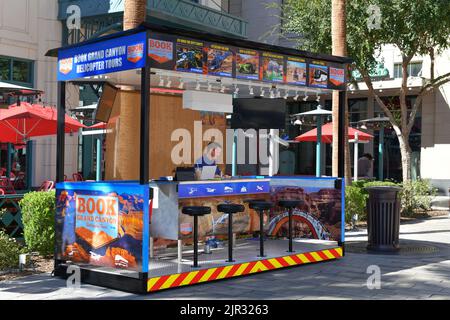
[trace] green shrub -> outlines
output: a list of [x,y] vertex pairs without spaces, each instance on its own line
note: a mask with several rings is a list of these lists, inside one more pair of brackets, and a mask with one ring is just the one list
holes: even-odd
[[366,183],[372,182],[372,180],[362,179],[360,179],[356,181],[353,181],[351,185],[352,187],[363,188]]
[[380,186],[401,186],[400,184],[390,181],[369,181],[365,183],[364,183],[363,187],[365,188],[369,187]]
[[13,268],[18,268],[19,260],[19,255],[24,252],[24,250],[21,245],[17,243],[15,239],[9,237],[4,231],[0,230],[0,270],[5,270]]
[[55,236],[54,231],[55,203],[55,194],[54,190],[49,192],[33,192],[27,193],[19,203],[22,211],[22,219],[24,227],[24,236],[27,247],[32,251],[37,251],[42,255],[49,255],[53,253],[54,249],[54,240]]
[[409,181],[402,184],[401,198],[402,206],[402,214],[406,216],[411,216],[415,211],[420,210],[427,211],[431,209],[431,201],[433,197],[437,194],[437,189],[432,187],[429,180],[423,179],[419,179],[415,181]]
[[367,195],[361,187],[352,185],[346,187],[345,192],[345,219],[347,223],[351,222],[353,215],[358,214],[358,220],[366,220],[366,203]]
[[351,186],[346,186],[345,199],[345,216],[346,222],[350,222],[354,214],[358,214],[358,220],[363,221],[367,220],[366,202],[368,198],[368,191],[364,188],[368,187],[379,186],[396,186],[400,185],[391,181],[380,181],[362,180],[358,180],[353,182]]
[[358,214],[358,218],[363,221],[367,219],[366,208],[366,202],[368,198],[368,191],[364,188],[376,186],[398,186],[402,187],[402,191],[400,191],[400,196],[403,216],[411,216],[416,211],[421,210],[426,211],[431,209],[431,199],[436,195],[437,189],[432,187],[429,181],[418,179],[420,180],[406,182],[401,184],[390,181],[378,181],[360,180],[353,182],[351,186],[346,187],[345,203],[346,207],[346,222],[350,222],[353,215]]

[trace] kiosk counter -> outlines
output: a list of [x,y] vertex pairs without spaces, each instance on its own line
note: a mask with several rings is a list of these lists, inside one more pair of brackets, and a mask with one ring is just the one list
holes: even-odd
[[[234,179],[232,180],[190,181],[176,182],[153,182],[149,185],[154,188],[154,195],[151,218],[151,225],[150,229],[152,238],[158,238],[175,240],[186,239],[191,235],[193,228],[191,218],[181,213],[182,206],[208,206],[213,209],[210,215],[199,218],[199,236],[211,236],[226,235],[227,229],[219,227],[219,221],[223,214],[217,212],[217,205],[224,203],[228,203],[245,204],[245,201],[251,199],[259,199],[263,200],[267,198],[270,192],[269,179]],[[234,232],[239,233],[255,231],[253,220],[247,210],[234,217],[234,221],[235,225]]]
[[[122,289],[132,291],[154,291],[302,264],[339,258],[343,255],[341,245],[343,241],[343,183],[341,179],[329,178],[277,177],[273,177],[207,181],[152,181],[147,188],[135,182],[65,182],[57,185],[57,259],[63,262],[60,267],[75,264],[83,269],[87,278],[108,286],[118,287],[110,280],[104,282],[103,277],[110,275],[125,277],[127,281],[119,284]],[[226,244],[228,240],[229,215],[218,211],[218,205],[225,203],[242,204],[245,210],[233,215],[231,228],[235,242],[233,246],[234,261],[228,261],[228,246],[220,245],[209,253],[201,248],[198,254],[198,267],[192,267],[193,254],[192,249],[194,226],[192,217],[181,212],[184,206],[205,206],[211,208],[211,213],[200,217],[198,221],[198,240],[201,244],[208,238],[221,239],[221,243]],[[293,250],[289,253],[289,209],[276,205],[263,216],[265,256],[258,256],[260,221],[259,212],[249,208],[249,200],[269,201],[276,204],[285,199],[299,201],[291,211],[292,219]],[[147,274],[147,281],[142,278],[141,273]],[[142,280],[147,283],[146,289],[142,287]],[[310,238],[306,243],[300,238]]]

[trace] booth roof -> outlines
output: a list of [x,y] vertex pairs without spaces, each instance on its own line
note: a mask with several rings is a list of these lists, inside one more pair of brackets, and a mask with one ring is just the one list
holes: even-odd
[[281,54],[299,56],[306,58],[331,62],[342,64],[348,64],[353,62],[353,59],[346,57],[336,56],[299,50],[291,48],[272,45],[264,43],[222,36],[210,33],[199,31],[193,31],[170,27],[171,28],[151,23],[145,22],[136,28],[107,35],[64,47],[56,48],[50,50],[45,54],[48,56],[57,57],[59,50],[79,47],[86,44],[98,43],[103,41],[137,33],[144,31],[151,31],[178,36],[206,41],[216,43],[220,43],[228,45],[256,50],[274,52]]

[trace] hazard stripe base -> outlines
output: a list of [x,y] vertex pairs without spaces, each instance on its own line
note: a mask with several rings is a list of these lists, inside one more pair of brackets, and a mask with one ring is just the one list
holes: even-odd
[[237,264],[200,270],[182,273],[150,278],[147,283],[147,291],[152,292],[177,287],[212,281],[240,276],[299,265],[341,258],[343,254],[342,248],[336,248],[323,250],[297,254],[280,257]]

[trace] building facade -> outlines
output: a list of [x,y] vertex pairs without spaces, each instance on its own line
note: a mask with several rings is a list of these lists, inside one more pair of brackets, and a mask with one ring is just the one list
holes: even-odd
[[[37,89],[45,92],[39,99],[27,98],[44,105],[56,106],[57,100],[56,59],[44,56],[49,49],[61,46],[62,33],[61,22],[57,19],[58,5],[58,0],[1,0],[0,5],[0,81]],[[54,180],[55,176],[56,146],[56,136],[45,136],[32,138],[33,147],[32,156],[32,175],[29,181],[32,187],[38,187],[45,180]],[[77,137],[68,135],[66,142],[69,147],[66,155],[65,170],[68,175],[77,171]],[[1,150],[0,167],[6,167],[7,159],[6,144],[1,144]],[[4,107],[13,102],[11,98],[3,97],[1,103]],[[16,150],[13,158],[18,157],[18,150]]]
[[57,20],[58,4],[57,0],[1,0],[0,5],[0,81],[5,81],[24,86],[37,88],[46,92],[42,97],[44,103],[51,105],[56,105],[56,64],[55,59],[45,56],[47,50],[60,46],[62,37],[61,22]]
[[[450,128],[448,124],[450,120],[450,84],[447,83],[424,97],[410,137],[410,142],[413,153],[412,160],[412,177],[418,177],[430,179],[433,185],[439,189],[440,194],[448,194],[450,183]],[[272,3],[282,4],[283,0],[268,0],[256,1],[230,0],[231,13],[246,19],[249,23],[247,28],[248,36],[251,40],[266,42],[286,46],[295,46],[296,35],[291,35],[280,37],[281,12],[275,8],[268,9],[267,4]],[[393,45],[383,46],[379,56],[379,74],[373,76],[373,83],[377,95],[387,102],[398,105],[398,97],[401,84],[401,56],[399,50]],[[361,120],[375,117],[384,113],[369,94],[366,85],[361,81],[355,86],[350,86],[348,91],[350,120],[354,127]],[[396,180],[401,180],[401,167],[399,147],[397,139],[392,129],[386,128],[384,136],[384,178]],[[408,85],[407,101],[409,108],[414,101],[425,79],[430,79],[430,58],[418,56],[413,58],[408,68]],[[306,143],[301,146],[295,146],[297,156],[296,173],[301,174],[313,174],[314,168],[301,163],[314,163],[315,151],[312,143]],[[435,57],[435,77],[450,72],[450,50],[447,50]],[[372,142],[361,147],[360,153],[368,152],[375,156],[374,177],[377,177],[378,167],[378,131],[368,130],[376,136]],[[311,97],[306,101],[290,103],[291,113],[304,112],[316,106],[315,97]],[[331,146],[326,146],[327,151],[322,160],[325,167],[325,174],[331,174]],[[286,129],[290,136],[295,136],[312,128],[310,127],[298,128],[288,123]],[[319,98],[320,103],[327,108],[331,108],[330,95]]]

